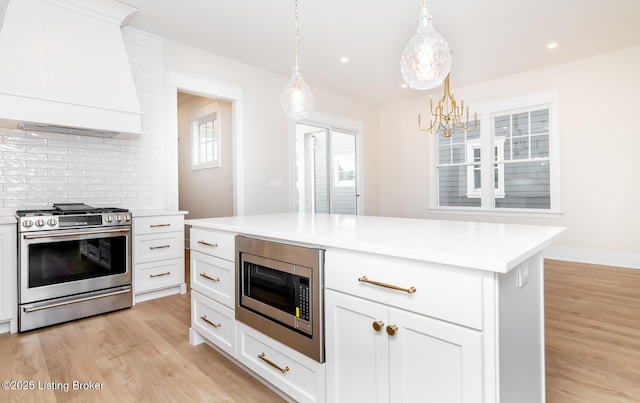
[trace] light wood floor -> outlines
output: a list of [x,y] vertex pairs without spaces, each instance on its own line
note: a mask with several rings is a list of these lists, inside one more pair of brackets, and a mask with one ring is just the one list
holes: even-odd
[[[34,381],[36,388],[45,382],[68,383],[71,389],[74,381],[103,383],[103,390],[68,391],[52,390],[10,391],[0,389],[0,402],[282,402],[280,398],[205,344],[194,347],[188,344],[189,310],[189,294],[140,303],[129,309],[22,334],[0,335],[0,380]],[[546,260],[545,265],[545,279],[547,403],[587,403],[640,402],[640,270],[622,269]]]
[[616,268],[545,260],[545,310],[547,403],[587,403],[640,402],[640,270]]
[[[205,344],[191,346],[188,341],[188,328],[190,324],[190,300],[188,294],[163,298],[137,304],[133,308],[21,334],[0,334],[0,380],[17,380],[34,381],[37,389],[42,382],[68,383],[70,391],[56,390],[0,391],[0,402],[116,402],[120,403],[139,402],[282,402],[282,399]],[[74,381],[103,383],[103,390],[72,390]]]

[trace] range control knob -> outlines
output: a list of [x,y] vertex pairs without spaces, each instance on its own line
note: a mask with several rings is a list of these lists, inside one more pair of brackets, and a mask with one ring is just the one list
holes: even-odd
[[51,227],[54,227],[57,223],[55,219],[52,218],[47,221],[47,225]]
[[35,221],[35,225],[38,227],[43,227],[45,225],[45,221],[43,219],[39,219]]
[[113,217],[111,216],[106,216],[105,218],[106,222],[111,223],[113,221]]
[[117,222],[119,222],[123,221],[123,217],[121,216],[117,216]]
[[30,220],[25,220],[24,222],[23,220],[22,226],[25,228],[31,228],[33,226],[33,222]]

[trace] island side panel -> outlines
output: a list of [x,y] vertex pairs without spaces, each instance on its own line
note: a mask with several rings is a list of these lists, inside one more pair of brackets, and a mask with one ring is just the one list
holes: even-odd
[[544,322],[543,258],[541,251],[507,273],[498,275],[499,309],[499,358],[500,402],[536,403],[545,402]]

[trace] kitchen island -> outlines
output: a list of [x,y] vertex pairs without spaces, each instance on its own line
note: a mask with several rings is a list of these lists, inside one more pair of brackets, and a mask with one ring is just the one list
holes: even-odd
[[[193,226],[191,238],[192,258],[192,314],[191,343],[208,342],[293,399],[300,401],[414,401],[418,396],[423,401],[456,402],[542,402],[545,396],[544,365],[543,250],[565,230],[559,227],[363,216],[285,213],[262,215],[186,220],[184,224]],[[280,242],[325,249],[324,295],[325,321],[325,363],[316,363],[234,320],[234,235],[242,235]],[[291,371],[284,373],[245,354],[246,333],[284,359],[292,359]],[[217,269],[225,273],[213,287],[222,287],[220,279],[227,279],[226,292],[204,287],[197,276],[205,260],[209,278]],[[305,381],[294,381],[296,364],[309,376]],[[205,316],[197,313],[198,305],[213,308]],[[374,283],[399,285],[397,290],[381,287]],[[227,327],[224,337],[216,335],[217,330]],[[219,326],[214,329],[205,328],[208,321]],[[213,319],[219,313],[225,322]],[[208,244],[216,247],[203,249]]]

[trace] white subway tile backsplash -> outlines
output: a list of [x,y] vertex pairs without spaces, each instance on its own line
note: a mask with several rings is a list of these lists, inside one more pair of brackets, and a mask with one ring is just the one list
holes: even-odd
[[33,161],[46,161],[47,159],[46,154],[28,153],[22,153],[4,152],[4,160],[10,160]]
[[37,177],[44,176],[48,173],[46,169],[19,168],[4,168],[4,176],[32,176]]
[[46,184],[14,184],[8,185],[4,185],[5,192],[41,192],[49,190]]
[[66,177],[58,176],[43,176],[41,177],[31,177],[24,183],[33,183],[54,184],[65,184],[68,182]]
[[22,168],[26,168],[27,164],[28,163],[24,160],[10,159],[4,159],[0,161],[0,168],[5,167]]
[[[162,38],[126,26],[121,31],[131,66],[143,116],[143,134],[134,139],[105,138],[0,128],[0,209],[23,209],[48,207],[57,202],[82,202],[95,206],[112,206],[133,209],[163,209],[165,200],[164,160],[165,146],[165,70]],[[7,0],[0,0],[0,13],[2,5],[6,5]]]
[[102,177],[93,177],[89,175],[90,176],[84,177],[73,177],[65,178],[65,182],[71,184],[84,184],[89,185],[104,184],[106,180]]

